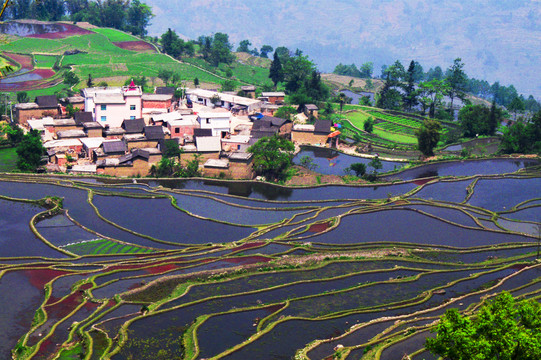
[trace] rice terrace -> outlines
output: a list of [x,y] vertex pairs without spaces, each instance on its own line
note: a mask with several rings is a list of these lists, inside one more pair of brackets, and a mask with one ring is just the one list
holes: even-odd
[[[391,183],[363,186],[330,185],[311,188],[292,188],[260,183],[204,180],[163,180],[141,179],[136,182],[110,179],[3,175],[0,184],[2,219],[11,225],[2,229],[0,293],[5,316],[0,319],[4,340],[0,348],[1,356],[22,359],[70,359],[80,357],[122,359],[219,358],[227,359],[328,358],[359,359],[362,355],[377,359],[400,359],[407,353],[413,359],[436,359],[422,347],[435,320],[451,306],[468,313],[504,289],[519,298],[539,298],[541,268],[537,262],[541,177],[538,160],[473,160],[463,175],[438,177],[418,182],[409,170],[393,174]],[[7,291],[17,283],[17,292]]]
[[[27,360],[289,360],[394,360],[501,359],[500,354],[472,353],[472,324],[485,326],[492,338],[479,343],[486,348],[502,343],[515,350],[507,359],[534,360],[541,354],[541,100],[518,92],[505,76],[505,67],[539,84],[528,68],[530,57],[516,43],[515,69],[499,55],[499,47],[507,49],[509,25],[521,18],[529,30],[515,34],[528,49],[541,38],[534,10],[505,2],[493,5],[440,1],[437,8],[423,1],[426,14],[410,8],[408,1],[357,3],[360,14],[347,3],[246,2],[242,4],[154,1],[151,7],[140,0],[74,1],[5,0],[0,17],[0,288],[0,359]],[[450,356],[433,345],[446,336],[471,352],[469,356]],[[478,8],[491,23],[466,18],[458,33],[453,26],[461,8]],[[490,38],[490,47],[478,47],[476,60],[462,61],[480,38]],[[489,312],[506,302],[510,309],[505,323]],[[320,72],[328,61],[340,62],[331,75]],[[319,59],[313,60],[292,44],[303,44]],[[410,64],[388,60],[400,52],[402,61],[413,53]],[[385,16],[384,27],[372,20]],[[329,19],[343,27],[330,28]],[[274,16],[261,16],[261,8]]]

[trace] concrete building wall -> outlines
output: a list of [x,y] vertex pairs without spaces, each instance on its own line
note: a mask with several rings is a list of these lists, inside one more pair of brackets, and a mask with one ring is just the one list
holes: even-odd
[[97,169],[97,173],[107,175],[121,177],[125,177],[148,176],[149,174],[150,168],[152,164],[144,160],[140,159],[133,160],[133,166],[128,166],[106,167]]
[[103,129],[87,129],[86,134],[87,132],[87,137],[102,137],[103,135]]
[[142,100],[142,107],[145,109],[170,109],[172,104],[171,100],[164,101],[160,101]]
[[[194,128],[196,128],[196,126],[169,126],[168,124],[168,128],[171,134],[171,138],[175,138],[184,137],[184,135],[186,135],[193,136],[194,132]],[[178,129],[178,132],[175,131]]]
[[21,125],[27,125],[27,120],[36,119],[40,119],[46,116],[57,116],[59,113],[58,109],[16,109],[15,113],[15,117]]
[[187,162],[193,160],[194,158],[194,154],[198,154],[200,155],[199,159],[200,165],[204,164],[207,160],[212,159],[219,159],[219,152],[205,153],[193,153],[189,152],[191,153],[182,153],[181,156],[181,163],[184,167],[185,166]]

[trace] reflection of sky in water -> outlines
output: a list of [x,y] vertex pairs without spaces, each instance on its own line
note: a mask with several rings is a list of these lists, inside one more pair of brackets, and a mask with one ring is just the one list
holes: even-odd
[[12,77],[2,79],[0,82],[1,84],[5,84],[22,82],[34,80],[41,80],[42,78],[43,77],[36,73],[27,73],[25,74],[24,74]]
[[419,178],[434,176],[465,176],[502,174],[511,173],[528,166],[536,165],[540,162],[536,160],[502,159],[492,159],[490,160],[481,160],[455,161],[443,163],[436,163],[424,165],[395,174],[383,178],[386,179],[396,179],[409,180]]
[[[373,168],[367,165],[373,160],[369,158],[363,158],[344,154],[334,150],[323,148],[304,148],[294,157],[293,162],[298,165],[302,157],[307,156],[311,158],[313,163],[318,166],[313,171],[327,175],[336,175],[340,176],[345,175],[344,169],[345,169],[355,163],[364,163],[367,167],[367,172],[371,172]],[[402,162],[394,162],[381,160],[383,168],[377,171],[380,173],[386,172],[401,168],[406,163]]]

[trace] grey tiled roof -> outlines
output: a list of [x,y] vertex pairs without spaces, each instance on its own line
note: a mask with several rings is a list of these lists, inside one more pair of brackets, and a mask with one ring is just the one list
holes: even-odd
[[122,152],[122,153],[126,152],[126,144],[121,140],[118,140],[114,141],[110,141],[104,142],[102,146],[103,146],[104,153],[108,154],[111,153],[118,153]]

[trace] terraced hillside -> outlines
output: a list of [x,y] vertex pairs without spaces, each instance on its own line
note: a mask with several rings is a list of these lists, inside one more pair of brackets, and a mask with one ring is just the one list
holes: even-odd
[[[32,359],[171,359],[288,359],[402,359],[405,353],[416,359],[435,359],[422,348],[434,320],[451,306],[472,314],[483,301],[506,289],[519,299],[541,298],[541,269],[536,257],[539,221],[541,174],[537,160],[504,159],[446,163],[436,169],[419,167],[394,174],[392,183],[364,186],[327,186],[311,188],[289,188],[255,182],[149,179],[127,180],[4,175],[0,181],[0,213],[7,226],[0,229],[0,303],[6,316],[0,317],[0,328],[5,336],[0,348],[1,358]],[[437,175],[419,180],[427,170]]]
[[[75,88],[84,87],[89,74],[93,77],[95,83],[105,81],[110,85],[122,85],[127,78],[144,76],[154,84],[161,84],[161,80],[157,79],[158,72],[163,69],[171,70],[179,75],[181,80],[191,82],[197,77],[201,83],[221,84],[226,78],[216,69],[207,69],[194,59],[181,62],[159,52],[156,46],[124,32],[108,28],[81,29],[73,24],[68,28],[57,27],[58,32],[47,32],[39,33],[40,28],[33,29],[40,34],[26,33],[24,37],[13,35],[9,43],[0,44],[0,50],[7,59],[19,64],[17,57],[28,56],[33,68],[47,69],[50,73],[37,75],[32,78],[23,73],[12,74],[10,78],[1,80],[0,87],[3,91],[16,91],[49,88],[59,83],[64,69],[72,68],[82,81]],[[231,66],[238,85],[248,83],[261,84],[268,80],[268,72],[267,68],[237,63]],[[52,93],[60,88],[56,87],[50,89]],[[10,31],[15,34],[18,27]]]

